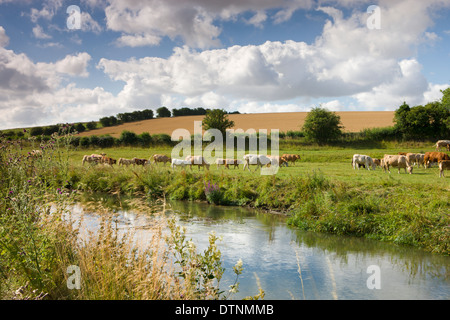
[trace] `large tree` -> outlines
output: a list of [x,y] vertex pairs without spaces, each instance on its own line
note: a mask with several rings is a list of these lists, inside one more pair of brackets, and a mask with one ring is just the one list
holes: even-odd
[[340,116],[321,107],[317,107],[312,109],[308,114],[303,125],[302,130],[307,138],[321,144],[334,140],[338,138],[343,134],[341,130],[343,127],[341,123]]
[[202,125],[204,130],[213,129],[218,129],[222,134],[225,139],[226,130],[233,127],[234,125],[234,121],[229,120],[228,117],[227,113],[223,110],[219,109],[215,109],[211,110],[207,110],[206,114],[203,120]]
[[171,117],[171,112],[167,107],[163,106],[164,107],[161,107],[156,110],[157,116],[157,118],[170,117]]

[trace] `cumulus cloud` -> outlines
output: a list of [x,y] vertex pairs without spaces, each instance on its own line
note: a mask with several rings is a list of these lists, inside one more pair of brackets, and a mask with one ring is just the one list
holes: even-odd
[[[90,94],[98,97],[107,96],[103,89],[93,90],[85,89],[85,92],[72,86],[62,87],[62,80],[80,76],[84,77],[88,76],[87,67],[92,56],[84,52],[73,55],[68,55],[64,58],[53,63],[33,62],[27,55],[22,53],[18,54],[11,50],[0,47],[0,98],[0,118],[3,125],[14,123],[19,126],[36,124],[42,121],[50,123],[65,110],[57,107],[63,104],[75,103],[79,106],[88,107],[87,111],[96,110],[93,105],[99,103],[99,99],[82,100]],[[0,27],[0,42],[4,44],[8,38],[3,27]],[[79,116],[84,113],[78,112]]]
[[32,30],[32,31],[34,35],[37,39],[48,39],[52,38],[51,36],[45,33],[43,29],[40,25],[36,25]]
[[262,27],[262,23],[268,19],[267,10],[276,10],[273,19],[274,23],[280,23],[288,20],[297,9],[310,9],[313,5],[313,0],[230,0],[226,1],[192,0],[179,1],[175,0],[152,0],[148,1],[140,0],[111,0],[105,9],[106,19],[108,29],[124,33],[118,40],[119,45],[141,46],[158,44],[162,37],[168,37],[173,40],[180,38],[187,46],[204,49],[221,46],[219,38],[222,31],[217,22],[237,19],[239,15],[250,12],[256,13],[245,22],[258,27]]
[[1,26],[0,27],[0,47],[6,47],[9,43],[9,38],[6,34],[6,33],[5,29]]

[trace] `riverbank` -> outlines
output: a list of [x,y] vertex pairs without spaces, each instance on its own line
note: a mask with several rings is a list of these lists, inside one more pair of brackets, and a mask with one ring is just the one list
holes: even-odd
[[347,171],[353,176],[358,175],[355,179],[329,177],[320,168],[293,175],[284,174],[269,176],[235,170],[220,171],[172,170],[168,167],[148,168],[139,167],[135,168],[83,167],[75,165],[70,168],[67,187],[86,192],[105,192],[119,196],[124,195],[141,197],[148,200],[153,200],[165,197],[172,200],[205,201],[217,205],[245,206],[284,213],[289,216],[287,223],[306,230],[364,237],[420,248],[434,253],[450,255],[450,226],[448,187],[443,180],[427,180],[419,175],[391,175],[378,172],[361,171],[356,173],[344,163],[329,164],[338,174]]

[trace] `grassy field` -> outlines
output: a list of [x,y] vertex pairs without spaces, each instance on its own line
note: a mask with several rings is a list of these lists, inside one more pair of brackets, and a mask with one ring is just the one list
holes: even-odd
[[[83,195],[106,193],[114,197],[131,196],[135,201],[128,205],[137,206],[143,212],[165,218],[164,212],[155,203],[163,198],[177,200],[206,201],[214,205],[228,205],[243,206],[287,213],[289,224],[306,230],[364,237],[420,248],[437,254],[450,255],[450,177],[439,178],[437,168],[426,169],[416,167],[413,174],[352,169],[350,159],[354,153],[365,153],[375,157],[400,151],[424,152],[431,148],[425,143],[388,144],[383,148],[328,147],[306,146],[300,148],[292,146],[281,148],[280,153],[299,153],[302,159],[294,166],[280,168],[276,175],[263,176],[256,172],[220,168],[212,165],[210,170],[172,169],[168,166],[126,167],[81,164],[83,154],[104,153],[114,158],[148,158],[155,153],[171,154],[170,147],[150,148],[70,149],[70,138],[62,137],[43,143],[43,156],[35,158],[28,154],[32,147],[5,140],[0,143],[0,240],[0,299],[226,299],[217,287],[223,272],[220,252],[215,244],[216,238],[210,238],[210,247],[203,255],[196,252],[194,244],[187,240],[183,230],[172,222],[163,220],[154,226],[155,237],[149,252],[135,252],[133,234],[119,240],[111,215],[107,217],[107,210],[99,211],[104,218],[100,231],[85,242],[78,241],[79,230],[69,221],[60,218],[70,210],[69,204],[82,199]],[[82,275],[81,290],[70,290],[66,284],[69,276],[66,268],[71,265],[80,266]],[[183,274],[169,267],[175,263],[183,267]],[[161,230],[169,228],[170,237],[163,237]],[[237,277],[240,272],[238,267],[234,269]]]
[[[386,154],[395,154],[399,151],[424,152],[427,144],[406,149],[404,145],[385,149],[317,148],[313,147],[295,151],[303,157],[296,165],[280,168],[277,174],[272,176],[263,176],[257,171],[242,171],[242,164],[239,169],[226,169],[212,164],[210,170],[171,168],[162,164],[145,167],[120,167],[80,166],[83,154],[97,153],[101,151],[114,158],[148,158],[155,153],[170,155],[172,149],[117,148],[71,152],[71,185],[92,192],[104,191],[117,194],[138,195],[151,199],[163,196],[174,200],[208,201],[216,204],[245,206],[285,212],[289,215],[289,223],[308,230],[361,236],[424,248],[429,251],[450,254],[450,196],[450,176],[439,178],[438,168],[415,168],[412,175],[392,169],[390,175],[379,168],[375,170],[354,170],[350,164],[353,153],[367,154],[378,158]],[[205,187],[208,183],[218,186],[218,193],[209,195]],[[280,154],[285,152],[294,153],[292,149],[280,150]]]

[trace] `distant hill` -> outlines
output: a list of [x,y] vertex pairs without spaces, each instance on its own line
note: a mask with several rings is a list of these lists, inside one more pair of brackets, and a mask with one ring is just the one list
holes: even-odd
[[[194,121],[201,121],[204,116],[179,116],[181,117],[161,118],[125,123],[120,125],[102,128],[81,133],[78,136],[103,135],[109,134],[114,137],[119,137],[122,131],[126,130],[134,132],[138,134],[145,132],[152,134],[162,133],[171,134],[175,129],[182,128],[189,130],[193,135],[194,131]],[[266,113],[244,114],[229,114],[228,118],[236,123],[234,129],[241,129],[245,130],[252,128],[257,131],[260,129],[267,129],[270,133],[270,129],[278,129],[282,132],[293,131],[300,131],[308,112],[290,112],[288,113]],[[341,118],[345,132],[358,132],[366,128],[387,127],[393,125],[394,111],[350,111],[348,112],[336,112]]]

